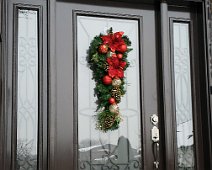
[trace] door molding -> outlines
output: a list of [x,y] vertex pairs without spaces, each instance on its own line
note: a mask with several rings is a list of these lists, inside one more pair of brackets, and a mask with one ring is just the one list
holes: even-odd
[[[143,39],[142,41],[143,33],[142,29],[143,25],[143,17],[138,15],[122,14],[118,14],[114,13],[114,14],[102,12],[98,12],[79,10],[73,10],[73,16],[74,34],[73,41],[75,42],[73,47],[74,51],[74,67],[73,71],[74,77],[74,84],[73,89],[74,99],[73,103],[74,107],[73,109],[75,114],[74,115],[74,136],[76,137],[74,141],[74,168],[78,170],[78,119],[78,115],[75,113],[78,113],[78,69],[77,71],[78,64],[77,59],[78,61],[77,48],[77,43],[76,45],[77,39],[77,16],[99,17],[108,18],[120,19],[133,20],[137,20],[139,28],[141,29],[138,34],[139,35],[138,39],[140,43],[139,44],[139,56],[142,56],[143,46]],[[143,57],[139,58],[139,74],[141,78],[139,82],[140,96],[140,111],[141,113],[145,113],[143,108],[144,104],[144,100],[143,91],[144,91],[143,86],[143,78],[142,74],[143,70],[143,65],[142,58]],[[149,160],[145,160],[145,158],[153,159],[150,153],[149,149],[151,150],[151,148],[145,149],[147,148],[144,146],[146,142],[141,140],[141,144],[144,158],[142,158],[141,163],[143,167],[143,162],[147,162]],[[144,125],[145,123],[146,118],[145,114],[142,114],[140,120],[141,125]],[[143,136],[149,136],[150,138],[150,134],[144,135],[145,134],[145,128],[141,128],[141,135],[143,140]],[[127,166],[130,166],[130,164],[131,163],[134,163],[134,166],[136,166],[138,162],[131,161]]]
[[161,75],[163,80],[162,85],[162,93],[163,99],[161,99],[163,104],[163,110],[161,114],[160,113],[161,121],[161,126],[164,126],[164,133],[162,129],[161,129],[164,139],[161,143],[165,142],[162,145],[166,148],[165,151],[165,162],[166,169],[170,169],[171,170],[175,165],[175,150],[173,140],[175,137],[173,132],[174,130],[173,125],[172,112],[173,114],[172,103],[172,98],[173,100],[171,85],[172,87],[171,77],[171,73],[170,62],[171,64],[170,57],[170,40],[168,12],[168,5],[165,1],[160,4],[160,11],[161,37],[161,55],[162,59],[161,64]]

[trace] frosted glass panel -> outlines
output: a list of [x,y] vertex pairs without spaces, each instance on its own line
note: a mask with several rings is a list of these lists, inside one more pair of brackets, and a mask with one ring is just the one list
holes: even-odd
[[17,170],[37,170],[37,145],[38,123],[38,23],[37,21],[38,15],[37,11],[31,10],[19,9],[18,12],[18,59],[17,57],[18,65],[18,86],[17,97],[18,101],[17,112]]
[[194,170],[194,142],[193,133],[192,104],[191,83],[190,50],[190,44],[189,37],[190,39],[189,30],[189,23],[174,23],[173,29],[174,37],[174,66],[175,88],[176,115],[177,133],[177,143],[178,165],[178,170]]
[[[78,63],[78,132],[79,158],[78,165],[79,169],[90,170],[126,169],[131,170],[142,169],[142,165],[141,161],[142,157],[141,145],[142,141],[141,136],[141,126],[140,122],[141,112],[140,108],[139,67],[139,48],[138,21],[134,20],[102,18],[95,17],[77,16],[77,41]],[[127,84],[126,86],[127,92],[122,99],[121,103],[119,103],[120,111],[124,120],[120,125],[119,129],[111,132],[103,133],[96,129],[95,120],[94,118],[96,107],[94,92],[95,83],[92,79],[92,72],[88,67],[86,58],[88,49],[93,38],[100,33],[106,34],[106,31],[111,27],[113,28],[113,32],[124,31],[129,37],[132,42],[133,51],[129,53],[128,57],[130,65],[126,72]]]

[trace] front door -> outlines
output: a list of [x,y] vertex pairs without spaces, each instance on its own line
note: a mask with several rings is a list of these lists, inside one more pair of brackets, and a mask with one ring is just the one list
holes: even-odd
[[[134,5],[129,3],[111,2],[83,3],[56,1],[55,39],[56,65],[56,83],[55,87],[56,93],[56,132],[57,136],[56,151],[56,170],[62,165],[64,169],[83,169],[87,170],[94,169],[137,169],[146,170],[171,168],[182,169],[198,169],[203,167],[203,150],[200,138],[195,134],[201,134],[199,116],[201,102],[198,98],[200,91],[199,82],[200,78],[198,70],[203,66],[198,64],[199,56],[203,54],[198,43],[202,41],[197,35],[197,28],[201,32],[198,26],[198,20],[194,17],[196,11],[189,8],[174,8],[170,7],[167,11],[167,29],[163,28],[165,24],[160,19],[157,6],[145,5]],[[118,129],[102,132],[103,124],[98,125],[99,120],[98,114],[103,110],[96,112],[96,108],[105,100],[101,93],[99,82],[96,77],[101,77],[100,81],[104,83],[104,76],[99,69],[102,62],[101,55],[105,49],[100,49],[101,45],[91,44],[96,36],[108,35],[108,31],[112,28],[113,33],[124,32],[131,42],[129,48],[133,49],[128,54],[129,67],[124,71],[125,89],[126,93],[121,97],[121,101],[118,105],[122,120]],[[113,60],[113,50],[109,43],[107,57]],[[106,58],[105,74],[110,74],[110,64]],[[161,124],[158,123],[158,115],[160,116]],[[100,108],[107,111],[107,106]],[[159,136],[158,127],[162,131]],[[164,156],[168,162],[164,163]],[[91,62],[97,65],[90,66]],[[168,57],[162,53],[168,53]]]
[[[157,74],[156,68],[157,50],[156,25],[155,27],[156,15],[153,7],[145,8],[126,7],[126,5],[122,7],[118,3],[112,6],[108,3],[99,5],[81,4],[66,2],[57,2],[56,7],[56,62],[57,82],[56,86],[57,94],[57,145],[56,156],[63,158],[57,168],[62,164],[64,169],[74,167],[73,169],[84,169],[88,170],[93,169],[149,169],[153,168],[153,162],[158,160],[154,160],[154,154],[152,151],[153,143],[150,132],[153,126],[150,120],[151,115],[158,113]],[[132,51],[128,52],[128,57],[129,67],[123,72],[126,78],[124,87],[126,93],[121,99],[119,106],[122,121],[121,121],[119,129],[105,132],[96,128],[97,118],[95,118],[97,105],[96,102],[97,98],[94,89],[98,84],[92,78],[93,74],[101,74],[101,70],[97,73],[93,73],[88,64],[88,51],[94,37],[100,34],[106,35],[108,30],[112,28],[114,32],[124,32],[131,42]],[[100,53],[98,47],[95,52]],[[73,158],[76,161],[72,162]]]
[[4,139],[8,143],[6,148],[7,154],[4,158],[9,157],[8,161],[3,160],[5,169],[10,167],[14,170],[30,169],[73,170],[180,170],[207,170],[210,161],[207,131],[202,125],[207,124],[208,109],[206,64],[202,8],[201,3],[188,3],[178,6],[172,5],[168,6],[166,2],[152,4],[148,3],[107,1],[75,1],[57,0],[53,3],[40,0],[35,2],[28,0],[8,0],[8,18],[14,18],[7,21],[7,44],[15,47],[6,49],[9,57],[5,60],[7,81],[4,86],[12,90],[12,94],[5,90],[5,94],[7,101],[4,107],[8,114],[5,120],[9,122],[5,131],[9,133]]

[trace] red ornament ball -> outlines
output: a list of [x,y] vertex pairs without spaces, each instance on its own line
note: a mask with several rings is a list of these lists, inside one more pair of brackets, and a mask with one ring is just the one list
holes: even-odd
[[123,54],[119,54],[121,53],[117,54],[117,56],[120,60],[121,58],[122,60]]
[[110,76],[106,75],[107,76],[104,76],[102,80],[105,85],[108,85],[112,84],[112,78]]
[[119,52],[123,53],[127,51],[127,45],[125,44],[123,44],[119,46]]
[[115,102],[116,102],[114,98],[110,97],[112,98],[108,98],[110,99],[108,100],[110,104],[115,104]]
[[104,44],[102,45],[100,45],[99,48],[99,52],[103,54],[107,53],[108,51],[108,46]]

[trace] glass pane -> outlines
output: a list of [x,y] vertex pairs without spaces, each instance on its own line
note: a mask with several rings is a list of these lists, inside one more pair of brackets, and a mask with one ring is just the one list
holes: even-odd
[[178,170],[194,170],[194,140],[193,131],[192,104],[191,83],[190,48],[189,23],[174,23],[174,66],[175,88],[175,97],[177,129],[177,146]]
[[37,144],[38,122],[38,23],[37,21],[38,15],[37,11],[31,10],[19,9],[18,12],[18,74],[18,92],[17,99],[18,97],[17,116],[17,170],[37,170]]
[[[142,157],[141,145],[142,141],[141,136],[141,123],[140,118],[141,114],[140,103],[139,72],[139,58],[138,21],[134,20],[116,19],[80,16],[77,17],[77,38],[78,66],[78,134],[79,158],[78,165],[79,169],[90,170],[127,169],[131,170],[142,169],[142,165],[141,161]],[[119,103],[120,111],[124,120],[121,123],[119,129],[111,132],[104,133],[97,130],[94,117],[96,108],[94,93],[95,82],[92,79],[92,72],[88,67],[86,59],[88,49],[93,38],[101,33],[106,34],[106,31],[111,27],[113,28],[113,32],[124,31],[125,35],[128,35],[132,43],[133,50],[128,55],[130,66],[126,72],[127,83],[126,88],[127,92],[122,99],[121,103]]]

